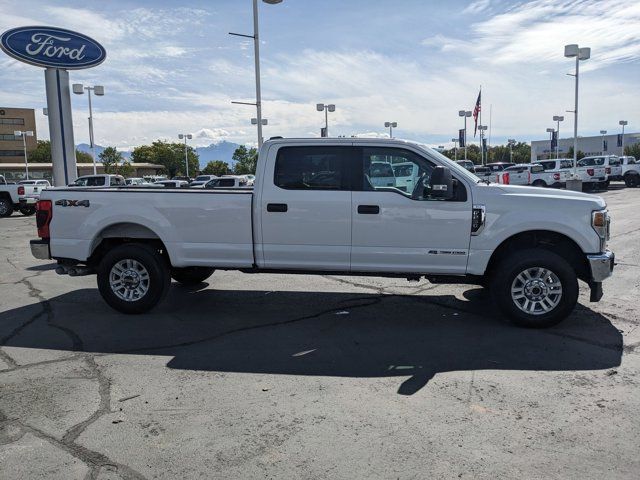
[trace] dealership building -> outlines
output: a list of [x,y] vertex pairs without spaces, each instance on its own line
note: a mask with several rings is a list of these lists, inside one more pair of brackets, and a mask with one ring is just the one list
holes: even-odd
[[[7,181],[18,181],[26,178],[26,169],[23,137],[14,135],[16,131],[27,132],[33,132],[33,136],[25,136],[27,156],[37,147],[37,134],[34,109],[0,107],[0,175],[4,176]],[[29,179],[43,179],[52,180],[52,163],[35,163],[29,162]],[[160,165],[145,163],[131,163],[134,169],[134,176],[142,177],[149,175],[156,175],[164,168]],[[93,174],[93,163],[77,163],[78,176]],[[97,162],[96,173],[104,173],[103,165]]]
[[[617,134],[607,134],[595,136],[578,137],[578,146],[577,150],[583,152],[586,156],[607,154],[608,155],[623,155],[621,143],[621,135]],[[535,140],[531,142],[531,162],[539,160],[551,158],[555,158],[555,149],[551,150],[551,140],[548,138],[544,140]],[[562,138],[558,140],[558,152],[560,158],[567,158],[569,149],[573,147],[574,143],[574,137]],[[640,143],[640,133],[624,133],[624,146]]]

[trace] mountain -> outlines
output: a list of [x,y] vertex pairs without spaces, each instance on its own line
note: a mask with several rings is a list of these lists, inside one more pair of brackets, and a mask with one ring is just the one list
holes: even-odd
[[[76,149],[80,151],[85,153],[92,154],[91,148],[89,144],[83,143],[76,145]],[[105,147],[99,146],[100,145],[95,145],[95,149],[96,155],[100,155],[104,150]]]
[[212,144],[206,147],[197,147],[196,150],[199,156],[200,166],[202,169],[209,161],[216,160],[221,160],[228,163],[232,167],[235,162],[232,160],[233,152],[241,145],[224,140],[220,142]]

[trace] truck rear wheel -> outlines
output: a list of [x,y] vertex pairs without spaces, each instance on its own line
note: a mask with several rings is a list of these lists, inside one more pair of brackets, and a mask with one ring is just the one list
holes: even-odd
[[10,200],[6,198],[0,198],[0,217],[8,217],[12,215],[13,211],[13,204],[12,204],[11,200]]
[[532,184],[532,186],[537,187],[546,187],[547,185],[543,180],[539,179],[537,180],[535,180]]
[[36,210],[35,206],[25,206],[19,208],[20,212],[25,216],[30,216],[34,214],[35,214]]
[[126,244],[117,247],[107,253],[100,263],[97,274],[98,288],[103,298],[112,308],[123,313],[136,314],[147,312],[159,303],[167,292],[170,284],[169,268],[166,261],[157,250],[148,245],[136,244]]
[[490,286],[491,293],[500,310],[517,325],[532,328],[543,328],[556,325],[569,315],[575,307],[578,296],[578,285],[576,273],[569,263],[559,255],[544,249],[528,249],[511,254],[501,261],[493,273]]
[[171,277],[178,282],[186,286],[196,285],[202,282],[208,278],[214,273],[215,269],[207,267],[187,267],[183,268],[171,268]]
[[626,186],[631,188],[636,187],[640,184],[640,175],[627,175],[624,177],[624,181]]

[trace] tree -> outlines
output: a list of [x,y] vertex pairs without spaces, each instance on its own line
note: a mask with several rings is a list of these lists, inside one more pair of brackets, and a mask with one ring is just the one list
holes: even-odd
[[79,163],[93,163],[93,158],[91,154],[84,152],[80,151],[76,149],[76,162]]
[[117,151],[116,147],[107,147],[99,154],[99,158],[103,165],[105,173],[109,174],[118,172],[118,166],[122,163],[124,159],[121,153]]
[[216,161],[211,161],[207,163],[207,164],[201,172],[203,174],[221,176],[231,173],[228,163],[224,162],[220,160],[214,160]]
[[640,159],[640,143],[636,143],[629,145],[625,146],[624,151],[624,155],[629,156],[633,156],[637,159]]
[[238,175],[247,174],[255,174],[257,163],[258,152],[257,152],[256,148],[247,149],[246,146],[240,145],[234,152],[232,157],[235,162],[234,169],[234,173]]
[[[140,146],[135,148],[132,153],[131,158],[134,163],[150,163],[162,165],[170,178],[186,175],[185,154],[185,147],[183,143],[169,142],[158,140],[149,145]],[[187,146],[187,155],[190,175],[196,174],[199,169],[199,156],[191,146]]]
[[[573,159],[574,154],[574,150],[572,145],[568,150],[567,153],[566,158],[571,159]],[[580,150],[579,149],[576,156],[578,161],[579,160],[586,156],[585,155],[581,150]]]
[[28,153],[28,159],[30,163],[49,163],[52,161],[51,152],[51,146],[50,141],[46,140],[38,140],[36,148]]

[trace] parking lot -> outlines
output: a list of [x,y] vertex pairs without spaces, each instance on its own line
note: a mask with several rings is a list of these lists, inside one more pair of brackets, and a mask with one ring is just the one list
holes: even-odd
[[65,478],[227,478],[638,478],[640,442],[640,328],[640,190],[615,185],[603,193],[613,217],[611,246],[619,262],[599,304],[588,303],[588,288],[582,283],[580,303],[569,319],[548,331],[514,328],[497,315],[486,292],[480,287],[411,283],[401,279],[289,275],[254,275],[219,271],[197,288],[173,286],[166,301],[149,315],[127,316],[114,312],[100,298],[93,277],[57,276],[53,265],[32,259],[27,241],[35,236],[35,219],[16,214],[0,222],[0,478]]

